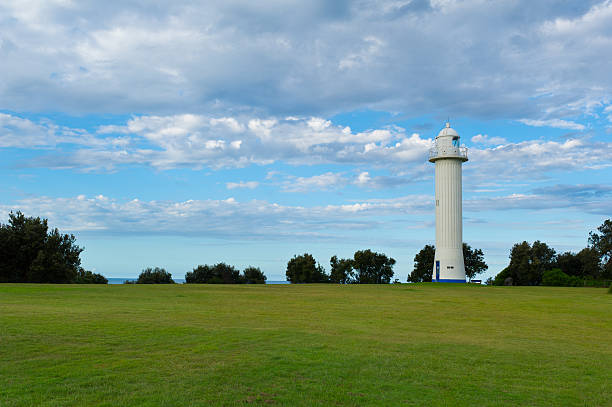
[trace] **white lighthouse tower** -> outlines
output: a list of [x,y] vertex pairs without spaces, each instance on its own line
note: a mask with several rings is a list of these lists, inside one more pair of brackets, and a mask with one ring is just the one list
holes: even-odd
[[460,146],[458,133],[447,123],[435,139],[433,148],[430,150],[429,161],[435,163],[435,198],[436,220],[436,242],[432,281],[439,282],[465,283],[466,278],[463,254],[462,223],[462,163],[468,160],[467,153],[467,148]]

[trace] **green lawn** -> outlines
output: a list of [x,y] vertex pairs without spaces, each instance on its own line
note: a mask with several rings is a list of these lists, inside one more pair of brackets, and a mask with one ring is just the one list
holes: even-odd
[[172,286],[112,285],[105,286],[0,284],[0,406],[110,406],[305,405],[517,406],[612,406],[612,297],[605,288],[487,287],[464,285],[409,284],[374,286],[300,285],[236,286],[176,285]]

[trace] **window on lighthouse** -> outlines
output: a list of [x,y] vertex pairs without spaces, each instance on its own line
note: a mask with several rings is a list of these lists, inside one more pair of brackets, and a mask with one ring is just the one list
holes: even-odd
[[454,147],[459,147],[459,138],[458,136],[454,136],[452,140],[452,143]]

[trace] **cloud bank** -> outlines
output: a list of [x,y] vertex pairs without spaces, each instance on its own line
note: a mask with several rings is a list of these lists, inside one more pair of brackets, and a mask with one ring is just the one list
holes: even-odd
[[59,111],[75,113],[115,113],[136,112],[163,115],[191,112],[230,112],[232,116],[248,110],[259,116],[331,116],[335,113],[363,109],[407,112],[414,116],[429,114],[524,120],[535,125],[547,123],[565,128],[580,128],[571,120],[611,101],[612,78],[607,69],[612,63],[611,1],[558,2],[553,0],[500,2],[440,0],[284,1],[262,1],[251,4],[236,0],[198,3],[183,1],[146,3],[106,1],[36,1],[25,4],[17,0],[0,3],[0,107],[14,111]]

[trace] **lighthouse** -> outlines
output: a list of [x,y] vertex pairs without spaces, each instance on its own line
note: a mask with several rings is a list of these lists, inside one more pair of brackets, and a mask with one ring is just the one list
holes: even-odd
[[439,133],[434,142],[434,146],[430,149],[429,161],[435,164],[435,198],[436,232],[435,259],[434,259],[432,281],[437,282],[465,283],[466,278],[463,254],[462,223],[462,164],[468,160],[467,153],[467,148],[460,146],[460,138],[457,132],[447,122],[445,127]]

